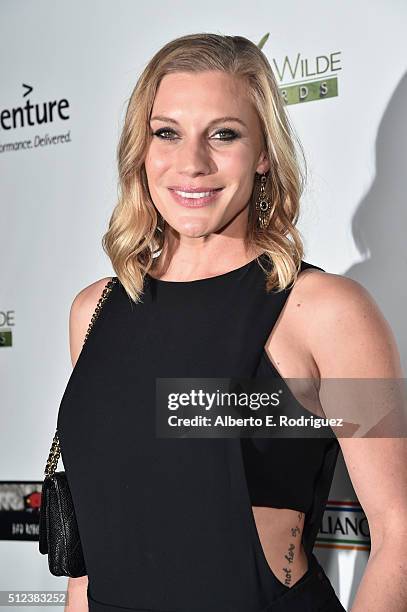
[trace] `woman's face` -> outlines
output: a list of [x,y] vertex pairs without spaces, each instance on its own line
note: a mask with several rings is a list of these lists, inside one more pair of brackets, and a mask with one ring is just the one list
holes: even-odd
[[[270,168],[263,146],[260,122],[256,112],[246,93],[246,86],[243,81],[220,71],[207,71],[199,73],[175,73],[167,75],[162,79],[156,95],[151,115],[150,126],[152,135],[145,162],[146,173],[151,197],[156,207],[168,224],[182,236],[196,238],[223,231],[232,237],[244,237],[247,224],[249,199],[251,195],[256,172],[261,174]],[[190,192],[197,189],[196,196],[192,198],[177,192]]]

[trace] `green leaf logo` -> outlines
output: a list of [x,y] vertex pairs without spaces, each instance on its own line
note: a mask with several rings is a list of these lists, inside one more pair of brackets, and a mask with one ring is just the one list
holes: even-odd
[[268,40],[270,33],[266,33],[261,39],[257,46],[258,46],[259,49],[262,49],[267,40]]

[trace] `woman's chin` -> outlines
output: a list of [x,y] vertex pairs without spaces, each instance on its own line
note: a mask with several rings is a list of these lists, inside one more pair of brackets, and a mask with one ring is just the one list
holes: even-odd
[[172,226],[180,235],[187,237],[199,237],[205,235],[214,231],[207,222],[196,220],[185,220],[184,222],[180,222],[176,223]]

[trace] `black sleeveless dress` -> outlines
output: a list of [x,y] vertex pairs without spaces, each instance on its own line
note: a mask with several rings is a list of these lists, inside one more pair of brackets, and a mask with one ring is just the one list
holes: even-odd
[[[63,462],[75,507],[89,582],[87,593],[90,612],[248,612],[344,610],[321,566],[312,551],[333,477],[339,446],[337,438],[260,440],[244,438],[190,439],[159,439],[155,432],[155,377],[280,377],[263,349],[290,291],[265,293],[265,274],[255,260],[237,269],[211,278],[182,282],[158,280],[146,275],[142,303],[133,304],[117,277],[73,369],[60,404],[57,426]],[[289,588],[274,575],[264,555],[251,505],[298,509],[305,513],[303,541],[309,562],[308,571]],[[318,268],[303,261],[300,268]]]

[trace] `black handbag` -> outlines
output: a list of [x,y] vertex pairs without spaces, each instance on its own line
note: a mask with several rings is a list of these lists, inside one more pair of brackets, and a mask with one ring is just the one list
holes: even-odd
[[[50,573],[56,576],[80,577],[87,574],[73,502],[65,471],[55,472],[61,454],[59,442],[58,431],[56,430],[52,443],[44,473],[45,477],[42,487],[39,521],[39,553],[48,555],[48,562]],[[114,276],[105,286],[91,319],[83,344],[85,343],[104,302],[118,278]]]

